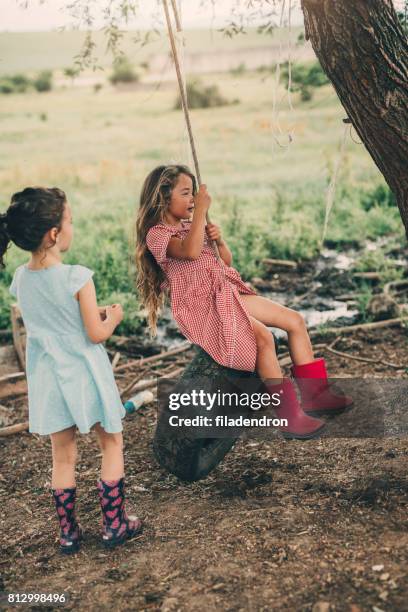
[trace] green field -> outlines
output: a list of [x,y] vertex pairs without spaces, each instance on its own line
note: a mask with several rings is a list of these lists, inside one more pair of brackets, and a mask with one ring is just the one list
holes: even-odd
[[[73,65],[75,57],[80,51],[85,39],[85,32],[76,30],[66,30],[57,32],[28,32],[24,33],[10,32],[0,32],[0,74],[41,70],[48,69],[57,70]],[[225,50],[253,48],[268,45],[270,41],[277,42],[281,40],[283,44],[287,44],[287,30],[283,29],[274,31],[273,40],[268,36],[259,35],[254,29],[249,29],[245,35],[237,36],[232,40],[216,30],[191,30],[185,32],[186,46],[189,52],[221,51]],[[167,53],[169,45],[167,35],[163,31],[159,34],[153,34],[148,45],[142,46],[134,43],[137,33],[132,31],[124,33],[120,43],[121,50],[136,64],[147,61],[151,56],[157,53]],[[107,51],[106,38],[104,32],[94,32],[92,36],[95,43],[95,54],[101,67],[110,68],[112,61],[112,54]],[[294,42],[302,29],[296,26],[292,31]]]
[[[28,185],[56,185],[65,190],[73,207],[76,236],[73,248],[65,261],[81,263],[95,269],[97,287],[101,302],[126,300],[127,318],[121,332],[128,332],[138,324],[138,306],[133,295],[132,236],[139,191],[144,177],[157,163],[190,162],[182,112],[173,109],[177,84],[168,83],[155,90],[136,89],[121,92],[107,84],[96,94],[92,87],[58,89],[48,93],[0,95],[0,210],[6,209],[11,193]],[[259,260],[265,256],[308,258],[317,253],[323,225],[327,187],[338,155],[345,113],[330,85],[316,89],[310,102],[301,102],[298,93],[293,95],[294,111],[289,110],[284,89],[279,90],[279,126],[274,120],[272,108],[274,74],[244,71],[241,75],[217,74],[206,75],[202,80],[205,84],[217,84],[225,97],[240,102],[229,106],[191,111],[203,179],[212,194],[211,220],[221,224],[233,249],[234,264],[244,276],[260,275]],[[397,209],[375,205],[367,212],[361,207],[362,194],[372,194],[383,179],[362,145],[357,144],[348,136],[337,185],[337,193],[327,235],[340,248],[351,241],[361,241],[390,233],[403,240],[402,224]],[[31,53],[37,34],[1,35],[1,57],[14,57],[13,70],[26,71],[48,67],[65,67],[74,46],[72,42],[57,45],[57,33],[45,35],[47,44]],[[5,288],[16,265],[25,259],[25,254],[12,248],[9,253],[7,270],[1,273],[0,294],[1,315],[0,326],[7,327],[9,298]],[[13,39],[18,36],[27,43],[25,52]],[[289,132],[293,133],[293,143],[287,146]],[[238,44],[224,39],[223,44]]]

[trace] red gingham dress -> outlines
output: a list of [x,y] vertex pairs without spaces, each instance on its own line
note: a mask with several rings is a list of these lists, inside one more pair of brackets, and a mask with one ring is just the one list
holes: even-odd
[[180,228],[160,223],[149,229],[146,240],[148,248],[167,277],[160,287],[164,290],[169,289],[170,293],[172,314],[182,333],[191,342],[200,346],[217,362],[226,367],[247,371],[254,371],[257,353],[256,340],[247,310],[239,297],[240,293],[257,295],[255,291],[248,287],[234,268],[218,261],[205,232],[204,243],[199,259],[193,260],[185,260],[167,257],[166,252],[170,238],[174,236],[184,240],[191,228],[191,221],[183,221]]

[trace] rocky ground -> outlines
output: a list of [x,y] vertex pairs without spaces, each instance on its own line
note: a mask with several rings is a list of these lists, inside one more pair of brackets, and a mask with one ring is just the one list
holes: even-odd
[[[73,558],[61,557],[57,551],[57,525],[50,495],[50,440],[25,432],[0,439],[0,559],[1,589],[14,592],[69,593],[68,609],[105,610],[218,611],[246,611],[277,610],[322,612],[333,611],[408,611],[408,482],[407,478],[408,446],[407,437],[345,438],[298,441],[241,439],[222,463],[206,480],[187,484],[161,470],[150,448],[157,418],[154,402],[126,418],[124,427],[129,505],[145,520],[144,534],[113,552],[105,552],[99,544],[100,517],[95,486],[100,458],[94,436],[79,436],[78,487],[78,513],[86,533],[83,549]],[[315,353],[325,357],[331,377],[407,379],[407,328],[401,325],[340,335],[333,346],[334,335],[313,337],[313,344],[324,345]],[[27,419],[25,380],[3,384],[0,389],[1,414],[9,426]],[[191,358],[190,349],[157,365],[156,374],[184,366]],[[123,390],[138,372],[131,369],[117,372],[118,385]],[[120,363],[132,358],[125,345],[112,347],[112,357],[118,349],[123,351]],[[345,357],[326,350],[331,345]],[[374,359],[370,361],[353,360],[352,356]]]

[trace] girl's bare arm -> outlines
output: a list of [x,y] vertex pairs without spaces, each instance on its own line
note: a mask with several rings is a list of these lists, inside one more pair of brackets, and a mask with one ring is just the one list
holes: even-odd
[[91,278],[77,293],[82,319],[89,339],[94,343],[99,343],[104,341],[110,337],[117,326],[123,318],[123,314],[122,307],[118,304],[106,307],[106,318],[102,320],[100,310],[97,303],[95,287]]

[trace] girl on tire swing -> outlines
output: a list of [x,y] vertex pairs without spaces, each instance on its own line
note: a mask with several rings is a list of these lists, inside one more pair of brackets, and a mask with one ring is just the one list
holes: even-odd
[[[137,241],[136,262],[138,273],[137,285],[141,300],[148,314],[148,323],[152,335],[156,335],[158,312],[164,302],[165,290],[170,289],[172,314],[181,332],[189,341],[200,346],[219,364],[239,370],[256,371],[271,395],[280,391],[281,403],[275,411],[279,419],[287,419],[288,425],[279,427],[285,438],[312,439],[320,434],[326,423],[315,416],[336,414],[352,404],[352,399],[344,395],[336,395],[330,390],[324,358],[315,359],[304,319],[300,313],[260,296],[243,282],[238,271],[231,267],[232,255],[217,225],[206,222],[206,214],[212,201],[204,183],[197,190],[195,177],[186,165],[161,165],[152,170],[146,178],[142,188],[136,224]],[[276,327],[287,331],[290,354],[293,362],[291,373],[299,388],[301,399],[299,404],[292,379],[283,377],[275,350],[274,339],[267,326]],[[210,241],[217,242],[221,261],[216,257]]]

